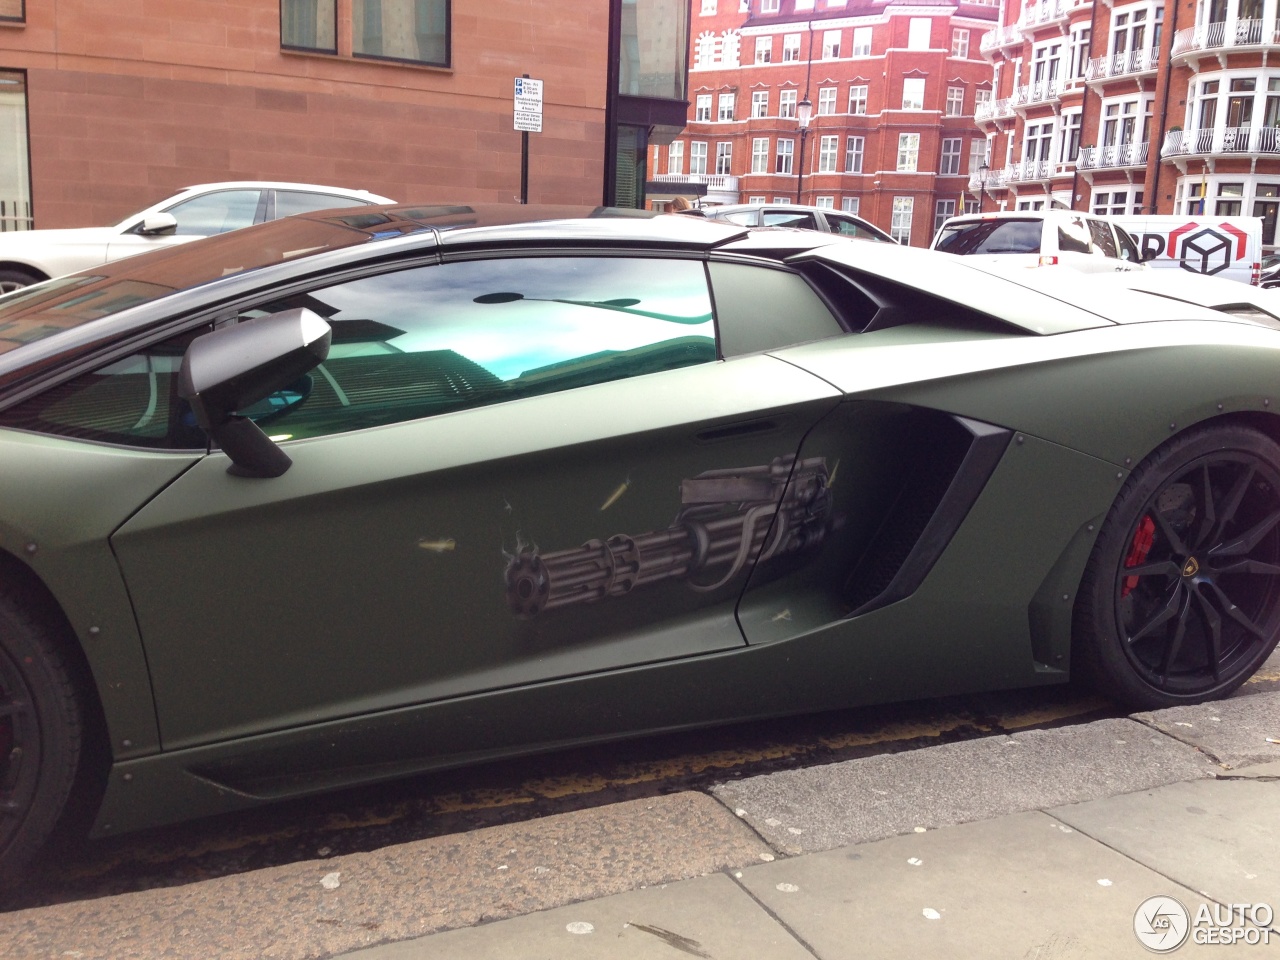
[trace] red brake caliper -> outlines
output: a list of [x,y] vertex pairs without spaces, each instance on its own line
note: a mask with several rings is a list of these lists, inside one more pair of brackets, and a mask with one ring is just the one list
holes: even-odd
[[[1154,541],[1155,523],[1148,514],[1143,517],[1134,535],[1130,550],[1124,562],[1125,568],[1130,568],[1140,565],[1146,561]],[[1121,594],[1122,598],[1127,596],[1137,586],[1139,578],[1135,576],[1124,578]]]

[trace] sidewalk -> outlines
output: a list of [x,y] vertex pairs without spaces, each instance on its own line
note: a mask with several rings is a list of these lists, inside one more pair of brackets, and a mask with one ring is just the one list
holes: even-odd
[[[1280,693],[1265,693],[1192,708],[1182,708],[1070,727],[976,740],[752,778],[718,787],[715,796],[773,848],[752,861],[708,875],[344,954],[346,960],[570,958],[749,958],[755,960],[874,958],[1120,958],[1152,956],[1135,934],[1135,914],[1149,897],[1177,899],[1190,916],[1168,920],[1159,903],[1145,908],[1138,924],[1154,946],[1167,948],[1184,929],[1190,934],[1178,954],[1280,955],[1280,782],[1280,723]],[[1262,926],[1225,915],[1226,904],[1262,905],[1252,915]],[[1233,946],[1196,941],[1234,937]]]

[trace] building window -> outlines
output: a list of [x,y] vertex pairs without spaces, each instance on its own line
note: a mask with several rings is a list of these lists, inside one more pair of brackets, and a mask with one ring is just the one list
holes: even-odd
[[1064,110],[1061,116],[1062,134],[1060,158],[1060,162],[1075,162],[1078,158],[1080,148],[1082,113],[1080,108],[1070,111]]
[[772,203],[779,205],[787,205],[793,203],[792,198],[786,197],[774,196]]
[[690,143],[690,175],[705,175],[707,172],[707,143],[694,141]]
[[769,138],[752,138],[752,150],[751,173],[756,174],[763,174],[768,173]]
[[821,209],[834,209],[834,196],[820,196],[816,198],[815,205],[816,206]]
[[[281,0],[281,48],[296,49],[336,54],[336,0]],[[0,3],[0,20],[23,19],[7,15],[11,6],[21,12],[21,0],[16,5],[9,1]]]
[[1028,123],[1024,130],[1024,161],[1046,161],[1050,159],[1053,125],[1051,119],[1038,123]]
[[1143,190],[1135,190],[1131,201],[1130,190],[1119,190],[1101,191],[1094,194],[1091,209],[1094,214],[1104,216],[1113,215],[1117,216],[1140,212],[1143,195]]
[[956,175],[960,173],[960,163],[963,139],[959,138],[947,138],[942,141],[941,161],[939,171],[940,175]]
[[976,199],[965,199],[963,205],[963,213],[967,215],[972,214],[976,214],[980,212],[980,201]]
[[910,245],[914,197],[905,197],[895,196],[893,199],[890,235],[894,240],[903,245]]
[[775,13],[779,12],[780,4],[780,0],[761,0],[761,13]]
[[782,174],[791,174],[794,148],[794,140],[779,138],[777,142],[775,173]]
[[799,61],[800,43],[801,38],[799,34],[789,34],[783,36],[783,54],[782,58],[783,62]]
[[961,58],[967,58],[969,49],[969,30],[956,28],[952,32],[951,56]]
[[1240,216],[1242,210],[1243,186],[1242,181],[1233,183],[1222,183],[1218,185],[1217,198],[1214,212],[1215,216]]
[[717,117],[718,121],[723,122],[732,121],[734,118],[734,110],[736,95],[732,93],[723,93],[718,96],[718,105]]
[[968,171],[971,176],[979,173],[980,168],[983,164],[988,162],[988,142],[984,139],[976,139],[970,142],[969,161],[969,169]]
[[731,174],[732,147],[732,142],[717,142],[717,148],[715,174],[719,175],[727,175]]
[[694,118],[695,122],[710,122],[711,118],[711,105],[712,99],[710,94],[697,94],[695,104],[695,114]]
[[899,137],[896,170],[900,172],[915,172],[918,168],[918,158],[920,138],[919,133],[900,133]]
[[720,44],[719,40],[715,34],[709,31],[705,31],[697,38],[695,53],[695,66],[701,69],[709,69],[717,65],[719,59],[718,52]]
[[947,116],[952,117],[960,117],[964,115],[964,88],[959,86],[948,86],[947,91],[945,111]]
[[1075,79],[1084,78],[1089,60],[1091,31],[1087,21],[1082,25],[1078,24],[1072,28],[1069,39],[1068,56],[1068,77]]
[[992,103],[992,91],[989,89],[977,89],[975,92],[975,113],[980,112]]
[[748,197],[748,203],[753,204],[763,204],[767,202],[766,196],[762,195],[753,195]]
[[671,143],[669,148],[668,155],[667,173],[677,175],[683,174],[683,155],[684,141],[676,140]]
[[819,148],[818,173],[833,173],[837,171],[838,135],[825,135],[820,138]]
[[409,61],[444,66],[449,66],[449,19],[448,0],[351,0],[352,34],[352,52],[354,56]]
[[845,212],[855,215],[858,215],[860,211],[860,197],[847,197],[842,200],[841,209]]
[[953,199],[949,200],[937,200],[935,206],[935,215],[933,229],[934,234],[938,231],[946,220],[956,215],[956,200]]
[[779,118],[795,118],[797,107],[797,90],[793,89],[780,91],[780,97]]
[[828,87],[819,89],[817,109],[818,115],[833,115],[835,111],[837,89],[834,87]]
[[769,95],[768,91],[754,91],[752,94],[752,103],[751,114],[752,118],[762,118],[768,116],[768,105]]
[[926,50],[930,48],[931,18],[910,18],[909,25],[908,49],[915,50]]
[[868,89],[868,85],[856,85],[850,87],[849,94],[849,113],[852,115],[866,115],[867,111]]
[[865,138],[861,136],[849,136],[846,141],[845,168],[845,173],[863,173],[863,160],[865,144]]
[[923,110],[925,88],[925,78],[906,78],[903,82],[902,110]]
[[763,64],[771,62],[772,48],[772,37],[762,37],[755,38],[755,53],[754,58],[756,64]]
[[716,9],[717,5],[716,0],[701,0],[701,16],[712,16],[716,14]]
[[0,125],[9,132],[1,148],[4,162],[0,162],[0,231],[31,230],[33,225],[31,203],[29,148],[27,137],[28,117],[26,74],[20,71],[0,71]]
[[856,57],[859,56],[867,56],[871,55],[872,42],[872,27],[856,27],[853,31],[853,36],[852,55]]
[[840,48],[841,30],[829,30],[824,32],[823,37],[823,48],[822,57],[824,60],[840,58]]

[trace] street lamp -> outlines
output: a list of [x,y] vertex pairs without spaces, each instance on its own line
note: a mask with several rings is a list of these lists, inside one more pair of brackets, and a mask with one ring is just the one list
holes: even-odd
[[978,169],[979,185],[979,213],[983,211],[985,200],[986,186],[990,170],[988,163],[984,160],[980,165]]
[[800,205],[804,170],[805,144],[809,125],[812,118],[813,106],[806,93],[806,97],[797,104],[797,119],[800,137],[800,143],[796,195],[796,203]]

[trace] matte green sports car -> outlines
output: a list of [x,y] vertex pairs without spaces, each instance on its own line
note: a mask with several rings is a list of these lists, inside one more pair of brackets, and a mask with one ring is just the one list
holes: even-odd
[[1146,293],[1075,286],[1035,290],[940,254],[799,231],[753,230],[683,217],[633,218],[526,208],[398,207],[294,217],[51,281],[0,301],[0,871],[11,880],[67,809],[93,804],[100,835],[441,767],[654,731],[917,697],[1061,682],[1080,666],[1112,696],[1139,708],[1192,702],[1229,693],[1270,654],[1280,623],[1280,332],[1254,320]]

